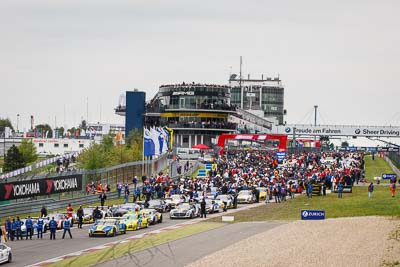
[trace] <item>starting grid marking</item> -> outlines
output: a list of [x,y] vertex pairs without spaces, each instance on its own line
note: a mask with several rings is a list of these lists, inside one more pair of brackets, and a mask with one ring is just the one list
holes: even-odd
[[124,239],[120,241],[116,241],[84,250],[71,253],[58,257],[46,260],[29,266],[30,267],[38,267],[45,266],[56,263],[63,260],[74,257],[95,252],[112,247],[117,246],[115,245],[126,243],[135,240],[154,235],[171,230],[180,228],[200,222],[202,220],[196,220],[192,221],[189,221],[182,223],[155,230],[130,237]]

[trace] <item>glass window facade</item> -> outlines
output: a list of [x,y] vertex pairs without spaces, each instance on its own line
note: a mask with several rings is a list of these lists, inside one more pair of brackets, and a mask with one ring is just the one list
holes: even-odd
[[266,86],[262,85],[256,86],[242,86],[243,94],[243,107],[241,102],[241,88],[237,86],[231,89],[231,104],[236,106],[241,107],[245,110],[252,109],[254,110],[261,109],[264,111],[264,117],[271,117],[276,118],[279,124],[283,124],[284,120],[284,88],[277,86]]

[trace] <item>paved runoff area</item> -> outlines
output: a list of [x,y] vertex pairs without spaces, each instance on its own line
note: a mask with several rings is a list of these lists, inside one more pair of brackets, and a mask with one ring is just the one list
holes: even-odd
[[[202,258],[217,251],[225,248],[241,240],[276,227],[283,224],[279,222],[261,222],[259,223],[242,223],[228,224],[222,227],[190,236],[151,248],[127,255],[121,258],[106,262],[97,266],[107,267],[118,266],[156,266],[171,267],[184,266],[192,262]],[[212,265],[201,265],[204,266],[214,266]],[[233,258],[229,258],[228,263]]]
[[[245,267],[252,266],[299,266],[317,267],[358,266],[362,267],[369,266],[398,266],[396,265],[380,265],[384,262],[391,263],[398,262],[400,249],[398,242],[399,221],[381,217],[359,217],[355,218],[349,218],[331,219],[319,221],[295,221],[252,236],[205,257],[188,265],[188,267],[219,266],[241,266]],[[236,257],[232,255],[241,255]]]

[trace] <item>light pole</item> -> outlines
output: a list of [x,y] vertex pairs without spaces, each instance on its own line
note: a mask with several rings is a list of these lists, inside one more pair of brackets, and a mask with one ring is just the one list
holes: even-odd
[[17,114],[17,133],[19,133],[19,118],[20,114]]

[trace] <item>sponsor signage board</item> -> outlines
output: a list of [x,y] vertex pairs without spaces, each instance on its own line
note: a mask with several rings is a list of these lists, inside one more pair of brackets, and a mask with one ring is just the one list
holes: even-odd
[[325,211],[323,210],[301,210],[301,219],[304,220],[324,220],[325,218]]
[[395,174],[382,174],[382,179],[390,179],[388,180],[392,179],[396,179],[397,175]]
[[[343,188],[342,193],[352,193],[352,186],[350,185],[344,185]],[[336,186],[333,191],[334,193],[338,193],[338,187]]]
[[280,159],[280,161],[283,160],[286,156],[286,152],[276,152],[276,155],[279,161]]
[[400,137],[400,127],[374,126],[370,127],[362,126],[346,126],[324,125],[315,126],[309,125],[288,125],[284,126],[277,126],[270,132],[280,134],[289,134],[287,135],[294,134],[298,136],[304,135],[302,136],[348,136],[371,137]]
[[82,174],[78,174],[76,175],[71,175],[59,177],[39,179],[26,181],[3,183],[0,184],[0,201],[16,199],[23,198],[29,198],[34,196],[38,196],[52,194],[67,192],[72,191],[78,191],[82,190]]
[[198,176],[201,177],[206,177],[206,169],[199,169],[198,172]]

